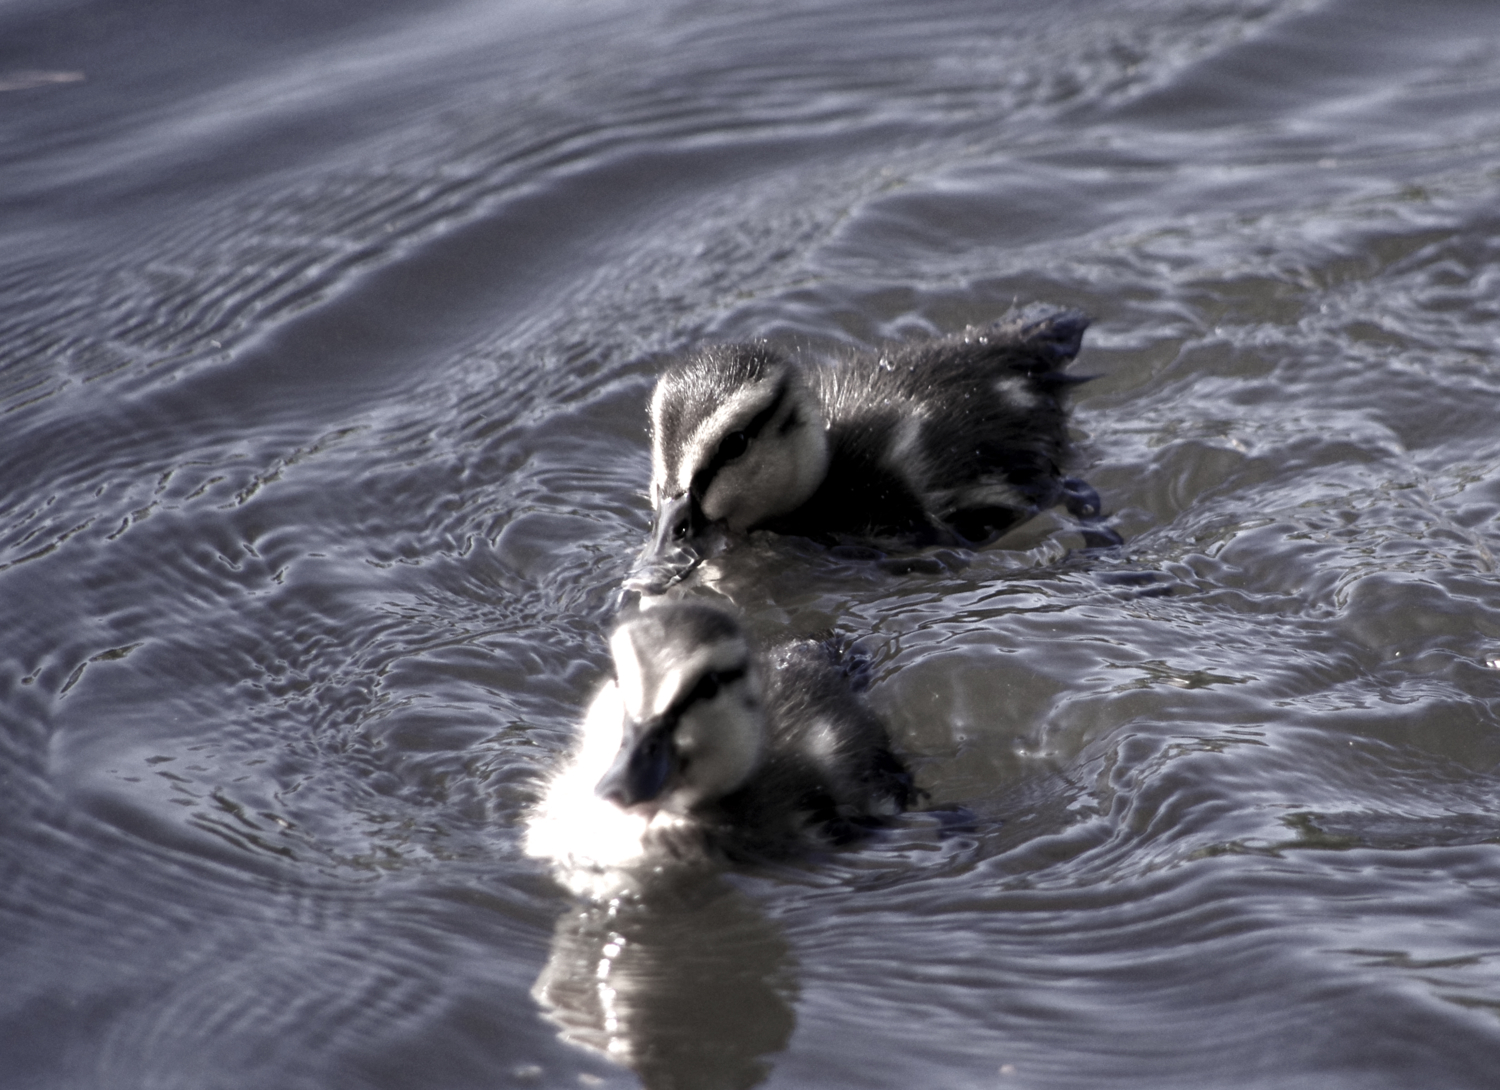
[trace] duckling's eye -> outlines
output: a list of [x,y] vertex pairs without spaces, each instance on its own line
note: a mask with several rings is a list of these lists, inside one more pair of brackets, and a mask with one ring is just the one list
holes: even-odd
[[736,431],[725,436],[720,445],[718,452],[718,458],[726,462],[731,461],[743,455],[749,446],[749,439],[744,431]]
[[701,676],[691,691],[680,706],[684,708],[699,701],[712,701],[718,696],[722,687],[738,680],[745,675],[744,667],[715,671]]
[[720,687],[720,680],[717,674],[708,674],[701,678],[695,687],[693,694],[694,701],[711,701],[717,697]]

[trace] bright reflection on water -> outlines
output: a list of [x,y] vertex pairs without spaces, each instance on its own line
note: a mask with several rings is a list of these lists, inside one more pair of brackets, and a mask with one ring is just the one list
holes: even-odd
[[[13,1087],[996,1087],[1490,1087],[1500,1055],[1500,590],[1500,411],[1495,360],[1500,319],[1500,10],[1479,1],[1412,5],[1325,0],[695,4],[196,4],[36,0],[0,12],[0,625],[7,634],[0,669],[0,1069]],[[733,599],[758,634],[839,632],[874,663],[870,694],[935,809],[964,813],[961,827],[918,813],[860,848],[767,868],[665,877],[579,899],[523,850],[522,824],[605,672],[612,599],[646,532],[644,402],[663,357],[699,339],[768,337],[812,351],[948,331],[1036,299],[1094,317],[1078,362],[1077,471],[1100,490],[1126,545],[1091,553],[1068,517],[1049,513],[978,554],[939,553],[902,575],[792,541],[753,540],[704,568],[694,592]]]

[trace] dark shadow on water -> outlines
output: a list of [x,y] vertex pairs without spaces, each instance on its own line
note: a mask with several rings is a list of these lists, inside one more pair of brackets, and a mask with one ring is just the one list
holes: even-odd
[[635,1071],[649,1090],[740,1090],[760,1084],[771,1071],[770,1057],[786,1048],[795,1026],[796,975],[791,949],[778,927],[748,898],[722,881],[708,880],[651,892],[645,896],[577,907],[564,914],[557,923],[547,964],[533,988],[533,994],[567,1040],[603,1054]]

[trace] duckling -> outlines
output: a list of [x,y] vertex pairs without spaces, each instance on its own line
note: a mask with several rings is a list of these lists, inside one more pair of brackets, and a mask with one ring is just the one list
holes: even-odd
[[701,601],[676,599],[630,615],[610,638],[615,676],[600,689],[586,716],[577,753],[549,786],[529,825],[526,844],[529,854],[595,870],[653,858],[754,860],[784,858],[815,847],[851,843],[877,823],[905,809],[913,795],[912,777],[889,747],[885,728],[857,695],[836,651],[825,643],[797,639],[759,653],[733,614]]
[[1065,390],[1083,380],[1060,371],[1078,352],[1089,320],[1076,310],[1028,311],[983,328],[811,366],[801,365],[765,343],[716,345],[697,350],[659,376],[651,402],[653,530],[630,584],[658,593],[696,565],[716,537],[758,529],[801,535],[833,545],[896,539],[915,544],[981,545],[1061,499],[1081,518],[1099,516],[1098,495],[1081,481],[1063,478],[1060,469],[1067,451]]

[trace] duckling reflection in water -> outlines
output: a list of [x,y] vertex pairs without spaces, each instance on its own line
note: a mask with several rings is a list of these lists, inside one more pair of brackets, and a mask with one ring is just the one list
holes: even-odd
[[911,776],[889,748],[885,728],[856,695],[834,649],[816,641],[796,640],[757,653],[733,614],[700,601],[664,601],[623,621],[610,639],[616,676],[602,687],[585,717],[579,747],[550,784],[528,827],[527,852],[553,860],[576,872],[628,866],[643,861],[784,858],[815,847],[848,843],[905,808],[913,794]]
[[570,906],[557,920],[547,960],[531,991],[542,1010],[568,1040],[635,1069],[644,1087],[751,1087],[769,1075],[769,1057],[785,1049],[796,1027],[797,969],[791,945],[780,926],[755,901],[723,881],[708,879],[656,888],[645,898],[625,897]]
[[1067,452],[1065,392],[1081,380],[1061,370],[1079,351],[1088,320],[1077,311],[1026,312],[981,329],[805,367],[764,343],[709,346],[698,350],[661,375],[651,401],[653,530],[629,586],[656,594],[685,574],[727,536],[761,528],[843,545],[860,542],[982,545],[1059,500],[1090,525],[1084,532],[1090,546],[1119,544],[1119,537],[1099,522],[1099,498],[1089,486],[1060,472]]

